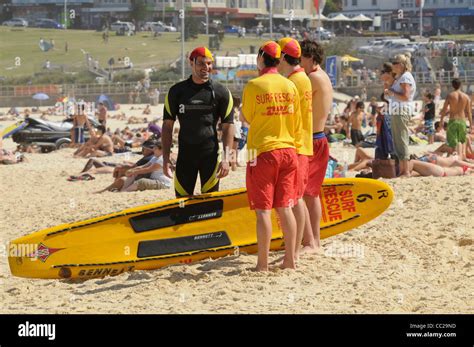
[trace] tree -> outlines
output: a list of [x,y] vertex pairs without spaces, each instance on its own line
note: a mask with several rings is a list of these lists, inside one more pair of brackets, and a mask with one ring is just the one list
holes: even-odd
[[353,40],[350,38],[346,38],[340,37],[336,40],[332,40],[327,44],[323,45],[325,54],[326,57],[331,56],[342,56],[346,54],[350,55],[355,54],[354,50],[353,49]]
[[138,24],[146,19],[148,12],[150,12],[150,8],[146,0],[131,0],[131,7],[130,16],[135,23],[136,24],[138,30]]
[[342,0],[327,0],[324,8],[323,13],[326,17],[328,15],[331,13],[338,12],[342,11],[343,6],[342,5]]
[[200,21],[198,18],[190,16],[186,21],[185,26],[185,40],[187,41],[194,38],[198,38],[197,37],[199,33],[199,25]]
[[0,21],[2,22],[8,20],[12,18],[12,12],[9,3],[5,3],[5,1],[0,1],[1,8],[0,15]]

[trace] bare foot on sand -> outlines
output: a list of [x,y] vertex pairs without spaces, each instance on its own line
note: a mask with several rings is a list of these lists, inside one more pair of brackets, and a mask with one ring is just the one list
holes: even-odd
[[301,251],[301,254],[315,254],[322,253],[322,249],[321,247],[309,246],[304,246]]
[[292,270],[296,270],[296,263],[294,262],[283,261],[283,263],[278,267],[283,270],[289,269]]
[[275,260],[270,262],[270,265],[274,265],[278,263],[280,263],[284,261],[284,256],[282,256],[280,257]]
[[253,270],[253,271],[258,272],[266,272],[270,271],[268,269],[268,267],[264,267],[260,266],[257,265]]

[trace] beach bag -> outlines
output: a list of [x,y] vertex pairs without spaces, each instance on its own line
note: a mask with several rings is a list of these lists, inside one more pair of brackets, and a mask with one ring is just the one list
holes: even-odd
[[338,162],[331,157],[330,156],[328,163],[325,175],[325,178],[333,178],[335,177],[335,173],[338,163]]
[[397,177],[396,174],[396,164],[395,160],[391,159],[374,159],[372,162],[372,176],[374,179],[383,178],[393,178]]

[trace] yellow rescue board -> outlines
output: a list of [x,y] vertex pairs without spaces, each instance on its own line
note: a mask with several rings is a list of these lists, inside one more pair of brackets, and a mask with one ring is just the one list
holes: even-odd
[[[88,220],[57,226],[33,233],[10,242],[9,266],[13,275],[22,277],[55,279],[64,278],[90,278],[116,275],[128,271],[154,269],[178,263],[190,263],[209,258],[217,258],[238,252],[255,253],[257,249],[256,240],[256,220],[254,211],[249,210],[246,189],[238,189],[180,199],[176,199],[134,208]],[[322,239],[353,229],[375,218],[389,207],[393,198],[393,191],[385,182],[370,179],[339,178],[324,180],[321,197],[323,215],[321,223],[321,235]],[[273,211],[272,217],[273,229],[271,249],[278,250],[284,247],[279,221]]]
[[23,121],[19,121],[9,126],[2,130],[1,135],[3,139],[4,139],[12,135],[18,131],[22,130],[27,124],[27,122]]

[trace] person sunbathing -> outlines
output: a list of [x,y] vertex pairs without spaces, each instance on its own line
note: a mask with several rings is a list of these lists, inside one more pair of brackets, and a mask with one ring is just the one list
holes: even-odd
[[472,169],[466,166],[444,167],[431,163],[421,161],[417,160],[410,160],[409,163],[409,169],[412,176],[422,176],[447,177],[456,176],[471,175],[474,173],[474,169]]
[[145,117],[146,118],[141,118],[134,116],[130,116],[127,122],[127,124],[137,124],[148,123],[148,119]]
[[162,146],[160,141],[152,141],[150,147],[153,148],[153,157],[146,164],[126,170],[125,177],[121,177],[116,179],[113,184],[102,190],[96,193],[101,193],[107,191],[117,191],[126,192],[147,190],[166,189],[171,188],[171,179],[170,179],[164,175],[162,165],[163,165],[162,152]]
[[142,113],[144,115],[150,115],[151,113],[151,108],[149,104],[145,107],[145,108]]
[[97,128],[97,138],[95,144],[91,143],[88,145],[87,143],[79,150],[75,153],[74,157],[81,157],[85,158],[92,157],[102,157],[109,156],[113,155],[114,149],[112,140],[109,136],[105,134],[106,130],[104,126],[102,125]]
[[[470,174],[474,171],[474,165],[468,162],[462,161],[455,157],[444,158],[434,154],[430,154],[421,158],[413,157],[411,171],[415,171],[420,176],[433,176],[437,177],[456,176],[460,176]],[[347,169],[354,171],[360,171],[371,167],[372,165],[373,157],[361,148],[357,148],[354,163],[349,165]]]
[[371,168],[372,161],[374,160],[374,157],[372,156],[366,151],[360,147],[356,147],[356,151],[354,161],[354,163],[348,165],[348,170],[351,171],[361,171],[368,168]]
[[14,153],[11,151],[3,149],[0,148],[0,164],[7,165],[17,164],[21,162],[26,162],[26,159],[23,154],[18,153]]
[[474,164],[466,161],[460,160],[458,155],[454,155],[449,157],[443,157],[434,153],[425,153],[422,157],[411,156],[415,160],[431,163],[445,168],[452,167],[466,167],[474,169]]
[[435,130],[434,141],[437,142],[446,142],[446,134],[447,124],[445,121],[442,127],[441,124],[438,120],[436,123],[435,121]]
[[466,141],[467,139],[466,148],[466,156],[467,160],[474,160],[474,151],[472,147],[472,142],[474,137],[472,135],[468,135]]
[[149,147],[151,146],[152,142],[148,141],[142,145],[142,151],[143,157],[135,163],[133,162],[126,162],[122,163],[122,164],[98,160],[93,158],[89,159],[82,171],[77,175],[70,176],[68,180],[82,180],[82,176],[83,177],[87,175],[90,176],[96,174],[103,174],[112,173],[115,179],[125,176],[126,171],[132,168],[146,164],[153,156],[153,149]]

